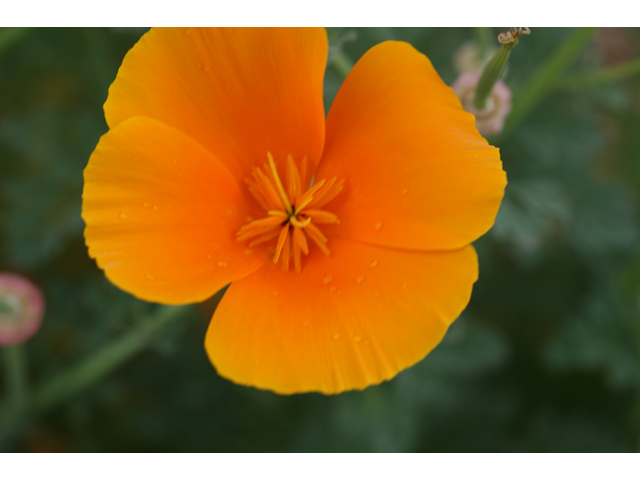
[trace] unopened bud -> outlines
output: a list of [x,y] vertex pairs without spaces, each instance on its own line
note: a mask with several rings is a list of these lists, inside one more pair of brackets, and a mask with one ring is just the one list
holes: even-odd
[[512,107],[511,100],[511,90],[501,81],[497,81],[485,103],[485,107],[482,109],[475,108],[474,101],[477,87],[481,76],[481,72],[465,72],[460,75],[453,84],[452,87],[459,99],[464,109],[473,114],[476,118],[476,127],[481,135],[494,135],[500,133],[504,126],[504,121],[510,112]]
[[24,277],[9,273],[0,273],[0,345],[5,346],[23,343],[30,339],[40,328],[44,311],[44,299],[40,289]]

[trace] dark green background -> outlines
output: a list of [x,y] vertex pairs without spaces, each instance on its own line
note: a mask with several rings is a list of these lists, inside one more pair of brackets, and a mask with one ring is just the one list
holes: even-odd
[[[475,244],[480,257],[480,275],[469,306],[441,343],[424,361],[380,386],[329,397],[317,394],[283,396],[235,385],[217,376],[202,345],[213,303],[193,309],[189,317],[170,325],[149,347],[95,385],[54,408],[31,416],[0,442],[2,451],[637,451],[640,445],[640,173],[640,77],[600,85],[568,88],[565,81],[592,71],[640,57],[640,31],[603,29],[597,32],[509,134],[489,139],[499,147],[509,183],[495,227]],[[33,29],[0,46],[0,271],[20,272],[42,287],[48,304],[42,330],[27,345],[32,385],[41,384],[130,330],[138,320],[157,309],[113,287],[86,254],[81,216],[82,171],[101,134],[107,131],[102,106],[123,57],[146,29]],[[354,62],[371,46],[388,39],[406,40],[427,55],[448,85],[456,78],[451,57],[465,41],[475,38],[473,29],[329,29],[332,52],[342,49]],[[505,80],[518,102],[537,73],[574,29],[534,29],[513,51]],[[328,67],[324,100],[329,106],[343,78]]]

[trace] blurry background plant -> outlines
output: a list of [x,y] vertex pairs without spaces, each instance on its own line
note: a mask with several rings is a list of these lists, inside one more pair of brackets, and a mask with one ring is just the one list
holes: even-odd
[[[332,397],[310,394],[286,397],[235,385],[216,376],[202,346],[207,324],[221,294],[198,307],[168,308],[139,301],[112,286],[87,255],[80,216],[82,172],[101,134],[107,130],[101,108],[122,59],[146,29],[0,29],[0,270],[24,273],[42,288],[48,306],[41,331],[23,347],[29,361],[29,392],[23,415],[11,414],[7,389],[0,391],[0,450],[9,451],[496,451],[636,451],[640,446],[640,106],[640,29],[536,29],[513,50],[504,82],[511,89],[513,108],[501,133],[488,140],[499,147],[510,184],[493,230],[477,242],[481,273],[469,306],[441,343],[424,361],[383,385]],[[374,44],[389,39],[408,41],[429,57],[444,80],[451,85],[458,74],[453,59],[466,42],[484,43],[483,50],[499,47],[495,37],[506,29],[330,29],[330,63],[326,73],[325,102],[327,109],[352,63]]]

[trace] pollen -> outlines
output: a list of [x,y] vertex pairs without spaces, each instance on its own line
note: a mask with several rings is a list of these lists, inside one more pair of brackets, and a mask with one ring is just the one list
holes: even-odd
[[322,179],[309,187],[310,182],[307,178],[307,156],[303,158],[299,169],[291,155],[286,156],[285,183],[281,181],[272,154],[267,152],[268,162],[261,167],[255,167],[252,172],[252,177],[245,180],[250,192],[267,214],[264,218],[250,221],[237,232],[237,241],[251,240],[249,247],[271,241],[275,242],[274,265],[281,261],[283,270],[288,271],[292,258],[295,271],[299,273],[301,269],[301,256],[309,254],[309,238],[325,255],[329,255],[328,240],[317,225],[324,224],[340,224],[337,215],[322,209],[343,190],[344,179],[338,182],[336,176],[329,180]]

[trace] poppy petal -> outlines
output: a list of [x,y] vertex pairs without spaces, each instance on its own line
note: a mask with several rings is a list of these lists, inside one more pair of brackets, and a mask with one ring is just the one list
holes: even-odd
[[129,117],[140,116],[155,118],[186,133],[212,152],[231,172],[238,182],[250,176],[251,168],[267,162],[267,151],[272,153],[280,170],[285,171],[287,154],[291,154],[297,162],[306,154],[314,170],[323,149],[324,137],[323,79],[327,60],[327,37],[325,29],[277,29],[265,28],[199,29],[160,28],[149,31],[127,54],[112,86],[104,107],[108,125],[112,128]]
[[205,341],[207,352],[219,374],[235,382],[286,394],[299,392],[316,391],[330,394],[380,383],[419,361],[440,342],[448,327],[468,304],[473,284],[477,278],[477,257],[472,246],[453,251],[420,252],[389,249],[340,238],[332,238],[329,258],[314,248],[305,259],[301,273],[285,272],[271,263],[230,286],[214,314]]
[[464,111],[451,88],[445,85],[427,58],[405,42],[385,42],[370,49],[349,73],[334,101],[328,116],[325,150],[315,178],[345,178],[344,190],[326,207],[341,220],[341,225],[328,227],[324,232],[391,247],[426,250],[454,249],[463,247],[483,234],[493,225],[504,191],[506,179],[497,149],[489,145],[475,128],[473,115]]
[[265,262],[267,254],[259,249],[250,249],[243,243],[236,242],[236,232],[246,221],[247,216],[261,214],[250,208],[229,172],[209,151],[181,132],[154,119],[136,117],[120,124],[103,136],[91,157],[84,174],[85,180],[82,215],[86,224],[85,237],[90,254],[114,284],[144,300],[170,304],[187,303],[204,300],[232,281],[243,277],[257,269]]

